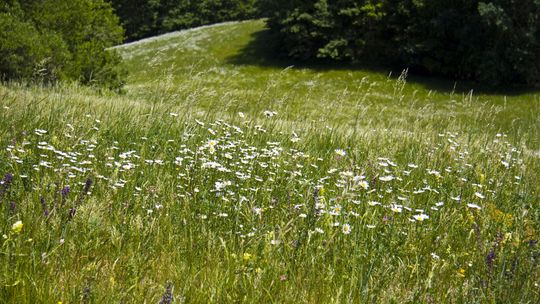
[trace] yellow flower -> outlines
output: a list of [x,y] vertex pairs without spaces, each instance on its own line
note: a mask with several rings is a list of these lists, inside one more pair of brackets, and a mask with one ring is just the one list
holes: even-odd
[[488,212],[489,217],[496,222],[496,223],[503,224],[505,228],[511,228],[513,225],[513,218],[512,214],[508,213],[506,213],[498,209],[493,203],[489,203],[487,206]]
[[464,278],[465,276],[465,269],[461,268],[457,271],[457,275],[460,277]]
[[252,255],[249,253],[244,253],[243,255],[243,259],[246,263],[247,262],[252,259]]
[[23,228],[23,224],[22,221],[17,221],[17,222],[13,224],[12,229],[13,232],[17,233],[17,234],[21,232]]

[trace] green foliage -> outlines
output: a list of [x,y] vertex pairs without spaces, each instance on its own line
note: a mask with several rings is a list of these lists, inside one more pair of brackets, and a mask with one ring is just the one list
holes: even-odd
[[121,42],[123,38],[123,30],[119,25],[119,19],[114,15],[110,5],[102,1],[79,0],[71,1],[47,0],[43,1],[26,1],[20,4],[16,1],[5,3],[0,9],[0,56],[0,72],[4,79],[37,79],[50,83],[64,79],[77,80],[84,84],[108,87],[112,89],[116,89],[122,86],[124,73],[120,67],[120,57],[113,51],[106,51],[107,48]]
[[476,1],[440,1],[408,0],[392,1],[386,0],[298,1],[263,1],[263,8],[273,12],[268,22],[270,27],[281,36],[284,49],[289,56],[302,59],[325,58],[357,61],[376,58],[380,60],[431,74],[438,74],[463,79],[472,79],[491,84],[518,83],[540,85],[540,2],[533,0],[520,1],[510,0]]
[[122,25],[125,30],[126,38],[129,40],[133,40],[144,37],[150,36],[155,33],[158,26],[158,9],[160,6],[160,0],[110,0],[111,4],[114,8],[116,13],[120,18]]
[[232,20],[238,20],[250,18],[256,15],[255,4],[257,0],[206,0],[196,1],[174,0],[138,0],[134,1],[126,0],[112,0],[111,2],[121,19],[126,31],[127,39],[134,40],[158,34],[186,28]]
[[55,80],[59,78],[60,68],[64,60],[69,58],[69,54],[64,43],[58,36],[53,33],[39,33],[32,23],[23,21],[15,16],[5,13],[0,13],[0,70],[3,78],[31,78],[38,75],[49,80]]

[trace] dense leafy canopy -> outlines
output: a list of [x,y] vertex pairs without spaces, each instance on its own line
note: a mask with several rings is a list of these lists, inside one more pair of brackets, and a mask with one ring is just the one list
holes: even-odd
[[245,19],[255,16],[255,0],[146,0],[110,0],[125,27],[128,40],[134,40],[158,34],[191,27],[225,21]]
[[120,26],[118,18],[114,14],[110,4],[102,0],[72,0],[68,1],[50,0],[27,0],[23,1],[9,0],[0,4],[0,76],[4,79],[33,79],[52,83],[64,79],[77,80],[84,84],[103,86],[115,89],[120,87],[123,82],[123,72],[119,66],[120,58],[114,51],[109,51],[105,49],[121,42],[123,38],[123,30]]
[[284,49],[289,56],[302,59],[325,58],[358,61],[374,58],[427,73],[444,75],[462,79],[472,79],[491,84],[512,83],[522,83],[536,85],[540,84],[540,0],[460,0],[456,1],[412,0],[346,0],[334,1],[320,0],[316,1],[298,0],[267,0],[262,3],[264,11],[272,12],[268,23],[272,30],[280,35]]

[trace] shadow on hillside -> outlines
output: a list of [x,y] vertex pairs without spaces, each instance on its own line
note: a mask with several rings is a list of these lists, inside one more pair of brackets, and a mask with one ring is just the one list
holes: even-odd
[[331,61],[329,60],[305,61],[298,60],[286,57],[280,50],[279,41],[267,28],[260,31],[252,33],[250,41],[239,53],[226,59],[226,63],[237,65],[252,65],[264,67],[284,69],[293,66],[296,68],[312,69],[317,71],[334,70],[362,70],[372,72],[388,73],[389,70],[378,65],[370,64],[355,64]]
[[[226,59],[226,63],[237,65],[252,65],[271,68],[285,69],[292,66],[296,68],[305,68],[317,71],[344,70],[342,71],[364,71],[380,73],[383,75],[391,75],[390,77],[396,78],[400,75],[403,68],[386,66],[372,62],[354,63],[339,63],[321,60],[308,62],[296,60],[280,55],[278,39],[267,29],[252,33],[250,42],[237,54]],[[513,96],[530,93],[535,93],[540,94],[540,89],[522,86],[516,86],[494,87],[483,85],[470,81],[456,81],[446,78],[435,76],[424,75],[417,73],[410,73],[407,77],[407,82],[417,84],[422,86],[429,90],[434,90],[444,93],[468,94],[471,90],[476,94],[501,95]]]

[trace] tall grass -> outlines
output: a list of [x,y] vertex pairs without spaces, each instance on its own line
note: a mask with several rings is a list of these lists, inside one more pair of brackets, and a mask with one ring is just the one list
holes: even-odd
[[[479,129],[470,133],[466,126],[480,124],[498,110],[494,107],[467,113],[471,119],[449,126],[439,108],[425,106],[420,116],[403,109],[408,120],[383,111],[378,119],[366,119],[377,104],[359,106],[350,123],[342,125],[290,119],[285,112],[264,113],[265,106],[244,114],[179,106],[168,101],[143,102],[120,96],[101,96],[77,86],[46,88],[9,85],[0,87],[1,127],[0,172],[3,178],[0,187],[1,235],[0,303],[88,303],[177,302],[291,302],[322,303],[361,302],[391,303],[488,302],[538,303],[539,213],[538,153],[526,145],[532,138],[508,138],[520,126],[504,125],[500,133]],[[467,107],[467,100],[454,107]]]
[[[109,95],[67,83],[53,88],[5,83],[0,89],[0,303],[292,303],[475,303],[536,303],[540,302],[539,235],[540,107],[537,93],[508,97],[437,91],[409,82],[405,74],[397,79],[375,72],[279,67],[239,61],[230,60],[261,26],[260,21],[208,27],[191,41],[174,41],[198,33],[194,30],[124,47],[122,51],[133,74],[124,96]],[[223,48],[208,43],[218,37]]]

